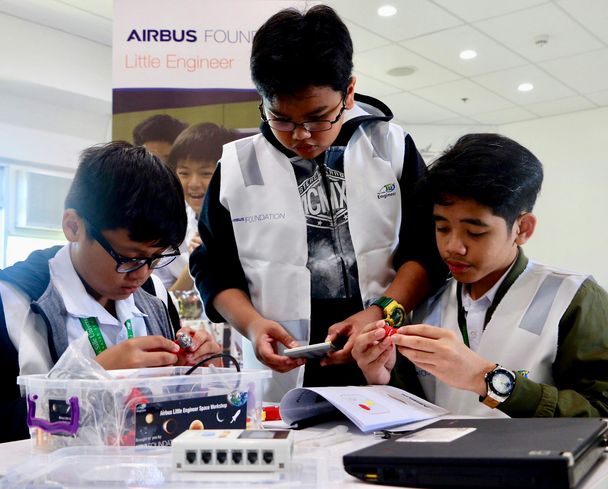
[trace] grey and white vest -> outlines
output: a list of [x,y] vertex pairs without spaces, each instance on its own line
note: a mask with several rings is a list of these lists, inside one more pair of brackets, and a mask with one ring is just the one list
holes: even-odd
[[[247,279],[252,302],[257,311],[266,318],[277,321],[301,344],[308,344],[310,336],[311,278],[307,267],[308,251],[306,221],[293,168],[289,159],[260,134],[225,145],[221,161],[221,178],[220,201],[231,215],[240,261]],[[399,126],[387,122],[373,121],[359,126],[346,147],[344,157],[345,186],[348,203],[348,224],[356,256],[360,289],[363,303],[381,295],[396,275],[391,261],[398,245],[398,236],[402,215],[399,181],[402,173],[405,144],[405,134]],[[303,367],[285,374],[275,372],[266,390],[264,400],[279,400],[289,389],[303,385]],[[251,368],[265,368],[256,358],[251,343],[243,339],[244,365]]]
[[[511,370],[528,370],[530,379],[536,382],[554,385],[552,366],[557,355],[559,322],[582,284],[590,276],[567,272],[530,261],[524,271],[517,279],[501,300],[485,329],[476,352],[485,358]],[[419,379],[427,399],[447,409],[454,414],[490,417],[507,417],[499,410],[490,408],[481,403],[477,394],[448,386],[424,370],[417,369]],[[450,329],[460,336],[456,294],[457,282],[452,279],[441,295],[429,301],[429,307],[425,312],[423,307],[414,314],[413,322],[430,324]]]

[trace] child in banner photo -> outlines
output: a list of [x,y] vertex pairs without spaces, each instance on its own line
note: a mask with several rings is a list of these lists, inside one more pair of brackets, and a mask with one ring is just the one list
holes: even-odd
[[[430,292],[434,284],[443,281],[445,271],[434,249],[430,208],[419,208],[414,200],[414,186],[426,169],[410,135],[391,121],[392,113],[381,101],[354,93],[356,80],[352,73],[353,44],[347,28],[332,8],[319,4],[302,13],[294,9],[284,9],[267,20],[255,33],[250,62],[251,74],[260,96],[261,134],[227,144],[209,187],[198,225],[203,243],[190,257],[190,269],[205,304],[206,313],[212,321],[227,321],[247,338],[243,345],[245,366],[267,366],[274,371],[265,399],[278,401],[286,391],[299,385],[345,385],[365,382],[351,355],[353,332],[384,315],[383,309],[399,301],[408,311]],[[283,348],[338,339],[347,340],[343,349],[320,361],[306,361],[282,355]]]
[[179,347],[173,340],[178,324],[171,324],[167,307],[167,292],[158,279],[151,277],[152,270],[167,265],[179,255],[178,248],[185,234],[186,222],[181,186],[178,179],[164,163],[143,148],[120,142],[90,148],[84,151],[66,199],[62,225],[68,245],[35,252],[25,261],[0,271],[0,335],[3,400],[0,407],[4,420],[10,420],[2,431],[2,441],[28,436],[25,424],[25,403],[16,384],[17,375],[47,373],[71,343],[86,333],[99,364],[107,369],[135,368],[196,363],[206,356],[219,352],[219,347],[206,331],[183,328],[178,331],[192,337],[192,345],[178,356]]
[[163,162],[167,162],[167,160],[175,140],[183,130],[189,125],[167,114],[155,114],[140,122],[133,130],[133,143],[137,146],[143,146],[149,151],[159,157]]
[[177,175],[181,183],[185,199],[185,205],[188,222],[185,239],[180,247],[181,254],[173,263],[154,272],[163,282],[166,288],[173,291],[178,290],[192,290],[195,286],[189,273],[188,264],[190,253],[202,243],[198,231],[198,220],[205,195],[212,175],[220,158],[223,145],[238,138],[237,133],[210,122],[191,125],[178,136],[167,159],[167,164]]
[[383,321],[365,327],[355,343],[353,354],[370,384],[391,383],[415,392],[421,387],[427,399],[459,415],[530,417],[537,416],[608,416],[608,294],[590,276],[561,270],[529,260],[521,248],[533,235],[537,220],[532,211],[543,177],[542,165],[531,152],[514,141],[496,134],[470,134],[461,138],[432,165],[421,189],[433,198],[437,247],[453,276],[442,290],[412,313],[412,324],[400,328],[391,336],[386,335]]

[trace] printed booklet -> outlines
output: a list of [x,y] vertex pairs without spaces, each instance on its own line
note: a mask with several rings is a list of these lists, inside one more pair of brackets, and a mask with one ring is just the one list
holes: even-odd
[[289,425],[297,425],[306,424],[307,420],[316,419],[322,420],[325,416],[330,417],[337,409],[350,419],[363,433],[392,427],[441,416],[448,413],[448,411],[408,392],[388,385],[371,385],[369,386],[313,387],[296,388],[291,390],[284,395],[280,404],[280,410],[283,421]]

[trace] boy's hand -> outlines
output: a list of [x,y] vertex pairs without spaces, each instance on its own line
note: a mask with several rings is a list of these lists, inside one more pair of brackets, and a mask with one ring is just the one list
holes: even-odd
[[396,358],[395,350],[391,336],[387,335],[385,328],[385,321],[381,320],[369,324],[363,328],[359,335],[355,338],[352,350],[352,355],[365,376],[366,379],[369,384],[385,384],[389,383],[391,371],[395,364]]
[[298,344],[284,328],[277,322],[265,319],[259,319],[250,324],[248,328],[250,340],[253,344],[256,356],[260,361],[273,370],[280,372],[287,372],[306,363],[306,359],[299,359],[291,358],[277,354],[276,351],[277,342],[282,344],[289,348],[293,348],[299,346]]
[[403,327],[399,329],[399,333],[392,336],[393,343],[398,347],[398,351],[418,367],[423,369],[435,376],[439,380],[453,387],[474,392],[482,396],[486,395],[487,389],[483,375],[495,367],[495,363],[487,360],[466,346],[458,334],[450,330],[426,324],[418,324]]
[[177,354],[180,347],[172,341],[162,336],[143,336],[129,339],[107,349],[96,357],[96,361],[107,370],[120,369],[140,368],[173,365],[179,360]]
[[325,340],[334,342],[340,336],[348,336],[348,340],[342,349],[335,352],[330,353],[327,358],[322,359],[320,363],[323,366],[334,364],[338,364],[349,363],[353,361],[351,353],[355,339],[365,326],[382,318],[382,312],[380,308],[376,307],[370,307],[351,316],[345,320],[334,324],[328,329],[328,334]]
[[190,254],[199,246],[202,244],[202,240],[199,234],[197,233],[196,233],[188,244],[188,250]]
[[[202,328],[195,329],[188,327],[183,327],[176,333],[176,337],[181,334],[188,336],[192,339],[192,344],[179,353],[176,365],[195,365],[204,358],[221,352],[221,348],[209,332]],[[221,359],[217,359],[220,361],[212,361],[211,363],[217,366],[223,365]]]

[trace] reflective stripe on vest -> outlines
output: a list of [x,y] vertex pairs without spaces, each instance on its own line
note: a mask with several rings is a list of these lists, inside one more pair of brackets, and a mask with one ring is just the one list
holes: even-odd
[[[551,368],[557,353],[559,322],[582,284],[589,276],[565,272],[529,261],[528,266],[502,299],[482,336],[477,352],[481,356],[512,370],[528,370],[530,379],[536,382],[554,385]],[[419,379],[428,398],[453,413],[482,416],[506,416],[501,411],[491,409],[479,402],[478,395],[468,391],[451,388],[426,372],[418,370]],[[456,282],[452,281],[423,321],[455,331],[461,337],[457,324]]]
[[[291,160],[273,146],[260,134],[225,145],[221,161],[221,179],[220,202],[230,212],[240,260],[247,279],[253,305],[264,317],[277,321],[284,325],[298,324],[299,340],[307,344],[309,337],[310,301],[310,272],[306,266],[308,258],[307,225]],[[392,261],[398,242],[401,219],[401,202],[399,182],[403,164],[405,134],[401,128],[393,124],[379,122],[362,125],[355,132],[345,150],[344,163],[346,194],[348,198],[349,228],[357,260],[360,287],[363,303],[382,294],[395,276]],[[387,185],[394,185],[394,192],[383,199],[377,195]],[[387,154],[394,156],[390,161],[382,158]]]

